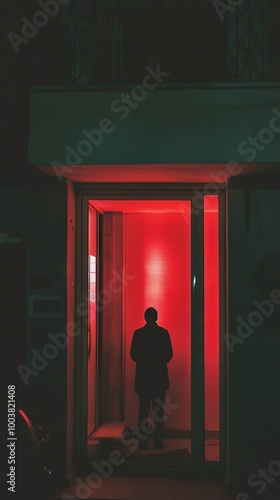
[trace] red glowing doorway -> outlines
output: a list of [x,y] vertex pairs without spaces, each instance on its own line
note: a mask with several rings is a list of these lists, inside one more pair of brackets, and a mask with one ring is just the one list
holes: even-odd
[[[180,201],[168,200],[98,200],[90,201],[95,209],[103,214],[106,223],[103,229],[103,254],[98,265],[103,267],[102,299],[103,329],[99,334],[103,339],[104,348],[107,354],[102,353],[103,373],[99,373],[103,397],[102,403],[96,399],[96,406],[102,406],[101,421],[111,421],[124,420],[128,426],[136,425],[137,399],[133,390],[134,366],[128,354],[133,330],[143,325],[143,313],[146,307],[153,305],[159,310],[159,323],[170,331],[175,354],[169,368],[171,384],[170,399],[179,404],[180,410],[170,417],[167,428],[170,436],[179,431],[184,438],[188,437],[188,450],[191,451],[192,425],[192,391],[196,392],[196,380],[191,380],[192,368],[192,353],[191,336],[196,334],[192,329],[191,320],[193,295],[196,276],[192,268],[192,254],[195,250],[192,241],[192,223],[196,223],[191,208],[191,200]],[[202,213],[204,220],[204,246],[203,250],[205,271],[204,280],[204,359],[205,377],[204,382],[205,460],[219,461],[220,404],[219,367],[219,214],[217,194],[205,197],[205,209]],[[215,435],[216,451],[208,447],[211,443],[208,438]],[[213,297],[209,301],[209,287],[214,287]],[[108,370],[104,374],[104,362]],[[89,387],[93,382],[91,378],[88,382]],[[107,264],[111,259],[111,268]]]

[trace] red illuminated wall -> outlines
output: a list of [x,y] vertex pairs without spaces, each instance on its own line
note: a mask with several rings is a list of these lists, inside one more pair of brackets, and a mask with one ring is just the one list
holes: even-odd
[[204,227],[204,344],[205,376],[205,415],[206,429],[213,430],[219,430],[219,233],[218,210],[218,195],[206,195],[205,200]]
[[143,315],[146,308],[153,305],[158,311],[158,324],[168,329],[173,344],[174,356],[169,364],[170,388],[169,393],[171,402],[179,404],[179,408],[167,419],[166,428],[186,429],[191,427],[191,388],[190,381],[191,359],[190,343],[191,307],[190,227],[190,211],[186,210],[184,216],[180,213],[157,213],[125,214],[125,303],[124,310],[125,352],[125,418],[127,425],[137,425],[137,418],[138,400],[134,390],[135,363],[131,360],[129,354],[133,331],[145,324]]
[[[166,427],[178,429],[191,429],[191,239],[190,202],[186,201],[184,212],[162,212],[124,213],[124,228],[118,227],[116,242],[121,253],[123,240],[124,281],[123,294],[123,307],[119,303],[117,307],[121,315],[123,309],[123,358],[124,385],[123,390],[125,410],[124,417],[127,425],[137,425],[138,398],[134,391],[135,364],[130,357],[130,347],[134,330],[144,325],[144,312],[147,307],[153,306],[158,310],[159,316],[158,323],[169,330],[175,355],[169,364],[170,388],[168,392],[171,402],[179,404],[179,408],[171,415],[166,423]],[[219,247],[218,196],[205,196],[204,231],[204,317],[205,353],[204,359],[205,377],[205,430],[219,430]],[[94,360],[97,354],[94,350],[89,365],[89,404],[88,408],[89,428],[94,426]],[[90,210],[89,254],[96,255],[96,232],[95,212]],[[120,353],[115,342],[119,337],[116,323],[112,327],[110,345],[114,350],[110,363],[116,359],[120,359]],[[90,303],[93,350],[95,345],[94,304]],[[116,396],[121,401],[121,381],[118,381],[119,393],[115,388],[109,396],[110,406]],[[119,294],[114,296],[113,302],[122,298]],[[118,373],[121,374],[121,366],[118,365]]]

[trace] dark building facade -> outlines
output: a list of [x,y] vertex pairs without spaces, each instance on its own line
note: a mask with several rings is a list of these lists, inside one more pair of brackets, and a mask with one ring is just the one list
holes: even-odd
[[[275,1],[145,0],[60,0],[32,2],[25,6],[19,2],[3,5],[4,73],[2,80],[2,124],[0,214],[2,323],[9,367],[6,381],[17,385],[18,405],[36,413],[46,422],[50,437],[50,466],[58,486],[88,471],[89,460],[94,454],[89,440],[105,423],[136,425],[132,385],[133,367],[127,353],[131,334],[139,325],[141,308],[154,304],[173,335],[176,356],[172,360],[170,399],[181,407],[180,416],[174,412],[167,424],[166,438],[187,440],[188,458],[137,462],[136,468],[127,460],[120,468],[124,474],[146,474],[152,467],[160,473],[202,478],[214,475],[228,487],[234,498],[254,498],[262,490],[269,494],[279,481],[276,462],[279,458],[279,379],[280,235],[278,225],[280,205],[279,162],[280,125],[279,82],[279,4]],[[268,468],[270,481],[259,475],[259,468]],[[216,453],[206,455],[215,441]]]

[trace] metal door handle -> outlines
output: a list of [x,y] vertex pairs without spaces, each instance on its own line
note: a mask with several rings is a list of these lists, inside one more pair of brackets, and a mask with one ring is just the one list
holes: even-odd
[[90,360],[91,348],[91,330],[89,325],[88,330],[88,360]]

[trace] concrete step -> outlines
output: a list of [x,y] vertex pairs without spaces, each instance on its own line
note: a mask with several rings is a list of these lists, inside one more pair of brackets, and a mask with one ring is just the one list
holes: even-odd
[[117,421],[115,422],[108,422],[104,423],[94,432],[90,438],[90,440],[94,440],[109,439],[121,440],[122,437],[125,429],[125,422],[121,422]]
[[108,457],[112,451],[120,451],[123,455],[124,451],[124,448],[121,442],[125,428],[126,427],[125,422],[121,422],[107,422],[102,424],[89,438],[87,447],[88,451],[88,456],[98,458]]

